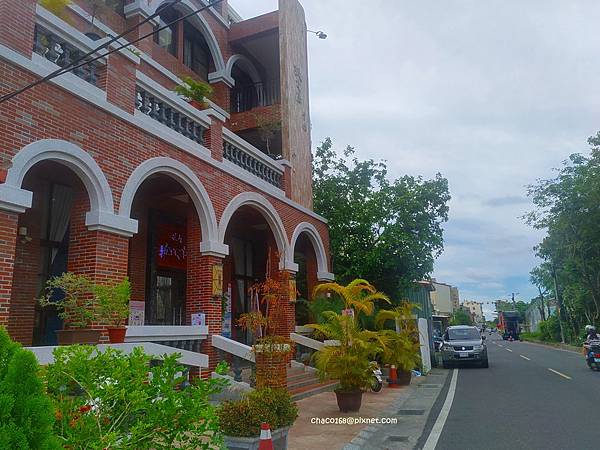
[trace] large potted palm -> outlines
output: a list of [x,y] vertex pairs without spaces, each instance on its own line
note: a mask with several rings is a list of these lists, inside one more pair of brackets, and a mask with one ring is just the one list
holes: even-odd
[[371,360],[384,351],[384,343],[380,336],[377,332],[362,329],[356,316],[359,312],[370,316],[373,312],[375,302],[380,300],[389,302],[388,297],[375,289],[367,280],[357,279],[345,286],[334,283],[327,283],[317,286],[314,291],[315,297],[325,293],[334,293],[343,300],[345,307],[341,314],[331,311],[322,312],[323,323],[306,325],[315,330],[317,336],[333,342],[319,350],[315,356],[315,365],[321,379],[337,380],[340,386],[335,390],[338,406],[341,412],[352,412],[360,410],[363,391],[369,387],[372,371]]
[[65,329],[56,331],[59,345],[82,344],[96,344],[100,342],[101,331],[97,329],[92,329],[91,325],[94,318],[94,311],[96,304],[94,293],[94,286],[91,280],[84,275],[67,272],[61,275],[50,279],[46,284],[43,297],[38,300],[42,307],[56,307],[59,316],[63,321]]
[[[384,349],[381,356],[383,363],[389,365],[397,370],[397,379],[390,382],[390,385],[410,385],[412,370],[420,364],[420,348],[417,328],[415,319],[413,317],[413,309],[417,306],[408,302],[402,302],[401,304],[392,309],[379,311],[376,316],[375,321],[376,326],[380,329],[379,333],[384,343]],[[391,323],[392,328],[385,328],[386,325]]]

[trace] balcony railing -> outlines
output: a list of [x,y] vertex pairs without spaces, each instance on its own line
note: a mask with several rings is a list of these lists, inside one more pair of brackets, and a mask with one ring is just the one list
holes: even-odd
[[230,112],[234,113],[248,111],[256,107],[267,106],[280,103],[280,92],[279,85],[275,83],[255,83],[255,84],[237,87],[231,90],[230,101]]
[[[61,67],[66,67],[85,54],[85,53],[52,32],[39,25],[35,25],[35,32],[34,51],[53,63]],[[72,70],[72,73],[95,86],[97,86],[98,80],[98,65],[95,61]]]
[[224,139],[223,142],[223,158],[233,163],[259,178],[282,190],[282,183],[283,173],[265,162],[261,161],[258,157],[252,154],[251,152],[232,142]]
[[207,129],[205,126],[191,117],[186,115],[162,99],[157,97],[143,88],[139,86],[136,89],[136,109],[188,138],[204,146],[204,133]]

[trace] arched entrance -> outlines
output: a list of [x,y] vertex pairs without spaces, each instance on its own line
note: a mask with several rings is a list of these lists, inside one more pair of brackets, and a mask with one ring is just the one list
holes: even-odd
[[[82,251],[79,242],[89,232],[85,224],[86,213],[90,208],[90,200],[84,184],[73,170],[57,162],[49,160],[41,160],[28,169],[22,180],[21,188],[33,193],[31,207],[19,215],[9,319],[8,328],[11,335],[14,339],[26,345],[57,345],[55,331],[62,329],[63,324],[55,308],[50,307],[42,309],[37,302],[48,280],[67,271],[81,271],[78,261]],[[58,292],[55,299],[60,300]]]
[[130,239],[128,271],[132,287],[132,300],[137,309],[143,301],[144,321],[138,325],[185,325],[190,323],[190,309],[187,301],[189,285],[191,281],[190,258],[197,257],[200,251],[200,224],[194,204],[185,188],[175,179],[163,173],[154,173],[143,180],[135,192],[131,206],[131,217],[138,221],[138,233]]

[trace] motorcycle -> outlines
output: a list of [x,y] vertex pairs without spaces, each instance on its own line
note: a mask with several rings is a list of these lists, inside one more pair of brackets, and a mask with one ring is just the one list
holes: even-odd
[[586,351],[586,360],[588,367],[592,370],[600,371],[600,340],[595,340],[587,342],[583,345]]
[[371,388],[372,391],[377,393],[377,392],[381,391],[383,384],[382,372],[376,360],[371,362],[372,367]]

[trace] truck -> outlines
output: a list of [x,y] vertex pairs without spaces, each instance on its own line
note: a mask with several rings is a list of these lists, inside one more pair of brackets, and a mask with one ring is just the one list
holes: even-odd
[[500,311],[498,314],[498,327],[502,332],[503,340],[507,340],[511,337],[515,340],[519,340],[520,329],[519,322],[519,315],[518,311]]

